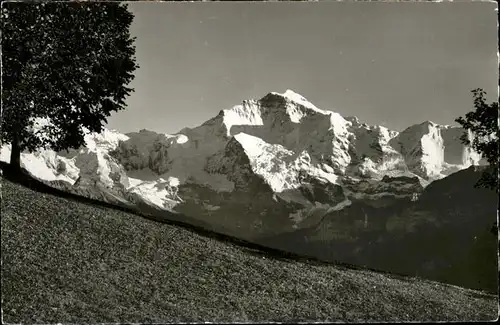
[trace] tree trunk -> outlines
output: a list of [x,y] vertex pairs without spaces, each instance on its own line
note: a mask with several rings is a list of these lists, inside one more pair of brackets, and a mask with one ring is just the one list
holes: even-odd
[[10,167],[11,168],[13,172],[20,172],[21,170],[20,160],[21,152],[20,143],[18,135],[15,135],[12,142],[11,146]]

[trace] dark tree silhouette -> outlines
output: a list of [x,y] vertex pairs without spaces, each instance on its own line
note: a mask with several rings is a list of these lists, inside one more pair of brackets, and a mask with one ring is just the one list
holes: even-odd
[[1,143],[11,143],[11,168],[20,169],[20,153],[24,150],[33,151],[43,147],[58,151],[83,146],[85,132],[100,132],[111,113],[125,108],[125,99],[133,89],[126,86],[133,80],[133,73],[136,68],[134,39],[130,34],[129,29],[134,15],[128,11],[127,6],[116,2],[98,3],[81,2],[59,3],[46,2],[40,3],[7,2],[2,4],[2,96]]
[[500,133],[498,124],[499,112],[498,102],[486,103],[486,92],[479,88],[472,90],[474,102],[475,111],[468,112],[464,117],[457,118],[456,122],[466,129],[471,131],[473,135],[473,141],[469,141],[465,135],[461,139],[466,145],[470,145],[486,159],[489,164],[489,168],[485,170],[477,185],[478,186],[494,189],[498,192],[499,187],[498,184],[499,177],[498,172],[499,146],[499,141]]

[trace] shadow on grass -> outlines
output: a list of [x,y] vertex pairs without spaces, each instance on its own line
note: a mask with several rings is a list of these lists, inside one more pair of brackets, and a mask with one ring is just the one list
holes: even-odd
[[[147,206],[141,207],[134,209],[133,205],[128,206],[124,204],[120,205],[109,203],[86,197],[58,189],[48,185],[34,178],[25,170],[17,171],[12,169],[9,164],[0,161],[0,167],[2,171],[1,178],[28,188],[36,192],[48,194],[75,201],[83,204],[117,210],[128,213],[154,221],[179,227],[189,230],[197,234],[223,242],[237,246],[243,251],[249,254],[256,256],[288,262],[299,262],[322,266],[334,266],[338,268],[373,272],[385,275],[392,278],[410,281],[420,279],[418,277],[384,271],[355,265],[338,261],[328,261],[315,257],[293,253],[283,250],[269,247],[208,229],[211,225],[207,224],[200,226],[195,224],[205,224],[201,222],[183,215],[177,214]],[[181,221],[176,219],[188,220],[189,222]]]

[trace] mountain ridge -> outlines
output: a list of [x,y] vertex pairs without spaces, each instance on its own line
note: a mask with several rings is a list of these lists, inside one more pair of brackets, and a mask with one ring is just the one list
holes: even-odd
[[[241,104],[220,111],[218,115],[194,128],[184,128],[181,133],[171,135],[145,130],[125,134],[105,129],[101,134],[86,134],[86,147],[61,153],[45,150],[22,154],[22,165],[35,177],[50,181],[56,180],[68,182],[72,186],[85,188],[90,192],[108,191],[108,197],[117,196],[116,200],[139,201],[176,213],[197,213],[193,217],[211,222],[224,217],[228,210],[247,209],[237,200],[250,204],[249,200],[256,195],[266,203],[254,209],[248,220],[236,220],[235,224],[243,222],[246,232],[253,235],[270,228],[259,224],[276,224],[271,218],[284,218],[269,215],[269,211],[280,211],[288,217],[273,232],[295,229],[306,219],[316,220],[317,216],[361,200],[376,205],[390,204],[394,201],[415,199],[429,183],[480,161],[481,157],[459,142],[458,135],[463,133],[463,129],[426,122],[411,126],[402,132],[393,131],[381,126],[370,126],[355,117],[344,118],[338,113],[320,109],[292,90],[288,90],[283,94],[272,92],[257,100],[246,100]],[[319,194],[311,196],[306,188],[336,199],[315,201]],[[9,146],[3,145],[0,160],[8,160]]]

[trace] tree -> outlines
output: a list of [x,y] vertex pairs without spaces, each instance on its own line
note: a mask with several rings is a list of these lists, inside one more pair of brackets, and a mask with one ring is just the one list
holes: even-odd
[[125,98],[134,90],[126,86],[132,81],[136,67],[134,39],[128,31],[134,17],[125,5],[115,2],[100,3],[78,2],[63,3],[59,2],[28,3],[24,2],[10,2],[2,4],[2,113],[0,134],[1,143],[11,143],[11,168],[20,169],[20,153],[25,150],[32,152],[40,148],[46,148],[58,151],[78,147],[84,144],[85,132],[100,132],[111,113],[125,108]]
[[461,117],[457,118],[456,122],[462,125],[466,129],[472,132],[472,142],[465,134],[461,139],[464,144],[469,145],[486,159],[489,164],[489,168],[485,170],[477,185],[478,186],[489,188],[498,191],[499,187],[498,184],[499,176],[498,172],[499,144],[500,132],[498,124],[499,112],[498,102],[486,103],[486,92],[479,88],[472,90],[475,110],[470,112],[466,113],[465,118]]

